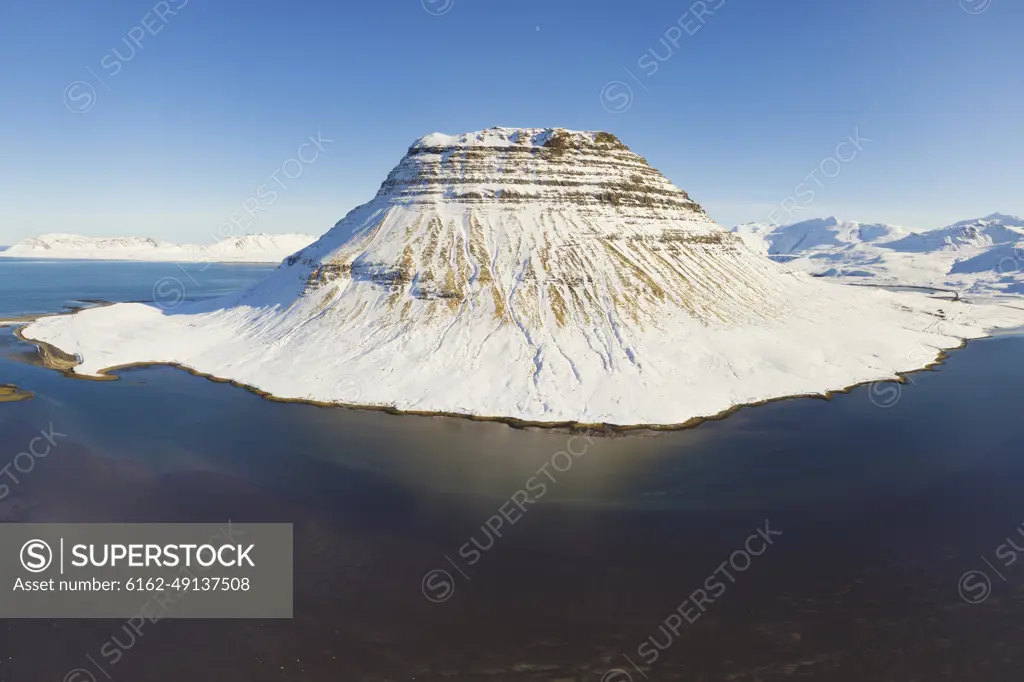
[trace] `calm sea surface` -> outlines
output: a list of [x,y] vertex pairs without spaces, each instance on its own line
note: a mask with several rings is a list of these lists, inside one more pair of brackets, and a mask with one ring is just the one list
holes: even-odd
[[[295,524],[295,619],[288,621],[159,621],[135,635],[118,621],[6,621],[0,639],[0,679],[80,682],[200,680],[572,680],[602,682],[654,680],[1018,681],[1024,669],[1024,557],[1007,565],[1007,538],[1024,548],[1024,485],[1024,337],[1011,335],[972,343],[936,371],[913,374],[911,384],[859,388],[829,401],[802,399],[755,407],[689,431],[612,438],[510,428],[503,425],[277,403],[167,367],[128,370],[115,382],[78,381],[32,364],[34,349],[0,328],[0,384],[13,383],[37,394],[31,401],[0,405],[0,468],[50,423],[67,437],[0,501],[3,521],[283,521]],[[178,279],[189,298],[207,297],[250,284],[270,271],[264,266],[113,263],[0,261],[0,317],[50,311],[84,300],[152,300],[156,281]],[[114,637],[123,656],[115,663],[99,653]]]
[[160,301],[162,296],[183,293],[190,300],[204,299],[224,294],[260,280],[277,265],[253,264],[168,263],[49,260],[0,258],[0,317],[58,311],[64,306],[92,300],[127,301]]

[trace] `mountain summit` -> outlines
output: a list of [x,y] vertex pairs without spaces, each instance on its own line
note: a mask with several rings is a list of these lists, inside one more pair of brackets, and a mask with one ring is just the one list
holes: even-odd
[[246,292],[164,311],[145,304],[123,304],[37,321],[22,333],[81,356],[81,374],[135,362],[172,362],[259,388],[280,397],[549,422],[678,424],[741,404],[787,395],[817,393],[863,381],[888,378],[931,361],[940,349],[960,345],[960,336],[977,336],[1015,313],[904,294],[840,286],[791,271],[744,247],[740,238],[712,222],[700,206],[611,134],[550,128],[495,128],[456,136],[433,133],[416,141],[369,202],[353,210],[317,241],[288,258],[268,279]]
[[452,136],[435,133],[418,139],[382,186],[378,196],[393,201],[427,202],[442,200],[475,203],[498,203],[508,206],[530,202],[557,205],[570,205],[600,215],[612,207],[622,214],[643,218],[691,219],[704,216],[702,209],[639,156],[633,153],[612,134],[601,132],[580,132],[561,129],[523,129],[493,128],[481,132]]
[[[749,268],[737,238],[712,223],[700,206],[611,134],[550,129],[494,129],[457,136],[434,134],[419,139],[382,185],[375,199],[351,212],[320,240],[289,259],[286,265],[306,277],[305,296],[325,296],[324,305],[354,286],[361,295],[386,295],[384,312],[403,320],[486,313],[496,322],[519,326],[525,333],[574,324],[603,327],[610,337],[619,319],[641,324],[661,318],[663,305],[687,308],[694,317],[745,315],[759,272]],[[374,300],[366,299],[366,311],[379,310]],[[704,304],[715,298],[714,313]]]

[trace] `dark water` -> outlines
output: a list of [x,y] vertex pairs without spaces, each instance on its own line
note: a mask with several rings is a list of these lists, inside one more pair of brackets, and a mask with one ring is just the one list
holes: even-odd
[[[1019,680],[1024,657],[1024,558],[1007,567],[995,553],[1024,521],[1024,422],[1021,418],[1024,336],[1006,336],[973,343],[937,371],[916,374],[907,386],[862,387],[831,401],[795,400],[753,408],[687,432],[595,439],[451,419],[408,417],[264,401],[251,393],[168,368],[130,369],[116,382],[75,381],[27,363],[31,348],[0,332],[0,379],[37,393],[29,402],[0,405],[0,465],[49,424],[68,436],[0,501],[5,521],[285,521],[295,524],[295,618],[290,621],[160,621],[131,638],[117,621],[6,621],[0,641],[0,679],[61,681],[74,668],[89,672],[69,680],[404,680],[858,680]],[[992,591],[981,603],[968,603],[957,588],[962,575],[975,569],[988,572]],[[123,656],[113,664],[99,653],[114,637]],[[979,602],[978,575],[964,587],[965,597]]]

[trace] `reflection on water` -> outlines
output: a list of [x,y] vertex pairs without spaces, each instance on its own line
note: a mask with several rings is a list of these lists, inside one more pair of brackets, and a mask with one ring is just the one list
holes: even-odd
[[[1003,570],[984,603],[970,604],[958,594],[959,578],[982,563],[1023,521],[1024,423],[1019,417],[1024,338],[1014,335],[972,343],[936,371],[917,373],[884,410],[872,402],[868,386],[827,400],[786,401],[749,409],[689,431],[606,439],[485,423],[277,403],[167,367],[128,370],[112,383],[73,380],[26,362],[31,348],[0,329],[0,379],[35,392],[36,400],[0,406],[0,468],[42,428],[65,434],[51,454],[18,477],[0,501],[0,516],[7,521],[282,521],[295,523],[295,619],[290,621],[160,621],[129,640],[118,621],[10,621],[0,642],[3,679],[61,679],[81,667],[100,680],[396,680],[813,680],[1018,680],[1022,657],[1024,571]],[[767,526],[781,534],[745,568],[747,538]],[[113,663],[98,652],[116,635],[124,655]],[[717,573],[725,590],[707,587]]]
[[[138,680],[195,679],[600,679],[608,669],[624,669],[636,680],[653,650],[659,657],[641,672],[653,679],[920,679],[999,680],[1018,662],[1008,651],[1024,624],[1017,609],[1024,579],[1000,585],[983,605],[966,604],[957,594],[957,579],[1019,524],[1024,507],[1017,494],[1022,436],[1017,395],[1024,338],[1008,337],[973,343],[938,371],[917,374],[891,409],[876,408],[865,387],[831,401],[805,400],[767,404],[685,432],[588,440],[582,436],[461,420],[404,416],[268,402],[248,392],[169,368],[129,370],[116,383],[72,380],[22,361],[25,346],[6,333],[0,342],[0,372],[37,393],[37,400],[0,408],[0,439],[7,457],[50,422],[68,437],[0,502],[8,521],[287,521],[296,524],[296,619],[289,622],[159,622],[108,672]],[[0,650],[21,678],[58,678],[105,642],[120,624],[108,621],[63,622],[44,659],[32,653],[54,625],[24,621],[11,626]],[[679,607],[765,522],[784,534],[716,599],[692,622],[670,620]],[[534,489],[520,508],[508,503],[534,479]],[[427,595],[448,597],[438,604],[424,597],[423,578],[433,572]]]
[[[505,498],[512,484],[522,484],[545,465],[554,478],[562,468],[572,470],[550,489],[545,501],[597,507],[724,509],[858,505],[866,498],[900,498],[969,467],[1005,442],[1018,410],[1013,375],[1022,373],[1016,358],[1024,338],[1009,336],[972,343],[938,371],[912,374],[912,383],[898,388],[899,404],[884,410],[869,399],[867,386],[829,400],[786,401],[742,410],[728,419],[688,431],[605,438],[597,434],[582,436],[541,429],[515,429],[500,425],[449,418],[388,415],[384,413],[269,402],[238,388],[213,383],[170,367],[123,370],[115,382],[74,381],[27,363],[34,351],[4,329],[0,333],[0,368],[4,377],[37,393],[36,413],[60,409],[63,420],[75,422],[97,450],[134,459],[144,450],[146,463],[159,469],[175,468],[183,455],[219,466],[249,465],[255,469],[301,458],[326,461],[368,477],[432,493],[492,500]],[[568,449],[585,454],[575,458],[555,455]]]

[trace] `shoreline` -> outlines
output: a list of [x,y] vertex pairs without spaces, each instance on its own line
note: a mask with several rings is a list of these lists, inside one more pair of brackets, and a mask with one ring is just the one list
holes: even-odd
[[[381,412],[397,416],[442,417],[480,422],[501,423],[515,429],[539,429],[577,433],[586,432],[608,437],[639,434],[643,432],[669,432],[693,429],[707,422],[721,421],[741,410],[789,400],[814,399],[829,401],[838,395],[848,395],[856,388],[882,383],[908,384],[910,375],[921,372],[934,371],[948,360],[951,352],[966,348],[970,340],[962,338],[959,346],[939,351],[935,359],[923,367],[898,373],[896,378],[868,380],[820,393],[794,394],[734,405],[713,415],[694,417],[684,422],[669,424],[622,424],[567,421],[552,422],[520,419],[515,417],[493,416],[440,411],[404,410],[389,406],[341,403],[298,398],[283,398],[248,384],[202,372],[182,364],[171,362],[138,362],[112,366],[98,370],[95,377],[76,374],[73,370],[80,363],[78,358],[49,343],[23,337],[23,324],[14,329],[14,334],[19,340],[36,346],[41,366],[58,371],[67,378],[90,381],[120,381],[118,373],[126,370],[159,367],[171,367],[215,383],[226,384],[243,389],[271,402],[303,404],[319,407]],[[80,308],[56,314],[61,315],[75,314]],[[991,338],[992,333],[978,339]],[[114,305],[103,301],[100,305]]]
[[59,312],[31,313],[8,318],[0,318],[0,327],[15,326],[18,328],[36,320],[49,317],[73,314],[83,310],[114,305],[112,302],[95,299],[83,299],[76,301],[84,305],[65,305],[63,310]]

